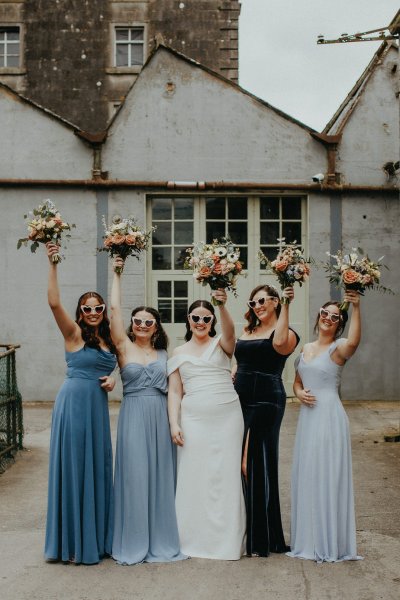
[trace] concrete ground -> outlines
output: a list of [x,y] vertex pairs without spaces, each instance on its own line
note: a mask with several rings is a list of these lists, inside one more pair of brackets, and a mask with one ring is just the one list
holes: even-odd
[[[349,600],[394,600],[400,598],[400,481],[399,473],[400,443],[384,442],[384,434],[399,430],[399,404],[386,402],[354,402],[345,404],[351,423],[356,504],[358,552],[365,557],[363,561],[321,565],[280,555],[273,555],[267,558],[246,558],[231,562],[194,559],[172,564],[145,564],[129,567],[116,565],[110,558],[96,566],[79,566],[45,563],[42,556],[45,522],[48,450],[51,404],[24,406],[25,442],[26,450],[19,453],[14,464],[0,478],[0,523],[1,529],[0,596],[2,600],[55,600],[67,598],[71,600],[244,600],[262,599]],[[288,539],[290,513],[289,484],[291,456],[299,406],[289,402],[282,428],[280,467],[282,511],[285,531]],[[113,403],[110,410],[114,436],[119,406]]]

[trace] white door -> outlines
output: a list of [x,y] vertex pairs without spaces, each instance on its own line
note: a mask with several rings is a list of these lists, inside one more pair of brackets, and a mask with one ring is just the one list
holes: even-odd
[[[260,248],[270,257],[275,257],[278,249],[277,239],[285,237],[287,242],[297,241],[306,251],[306,197],[287,195],[244,196],[220,194],[195,196],[179,195],[168,196],[162,195],[149,197],[147,202],[148,222],[157,227],[152,237],[152,248],[148,255],[147,302],[158,309],[170,341],[170,350],[183,342],[186,329],[184,324],[188,306],[196,299],[210,299],[210,289],[195,283],[191,272],[183,269],[186,250],[193,242],[202,241],[208,242],[223,236],[229,236],[241,252],[241,259],[244,263],[244,276],[238,278],[238,298],[229,297],[228,306],[235,322],[238,336],[241,332],[245,322],[246,302],[253,287],[265,282],[277,286],[275,278],[267,273],[259,262],[257,255]],[[307,286],[295,288],[295,301],[291,307],[291,324],[301,338],[301,344],[306,342],[308,294]],[[284,382],[288,395],[292,395],[293,369],[294,356],[288,361],[284,374]]]

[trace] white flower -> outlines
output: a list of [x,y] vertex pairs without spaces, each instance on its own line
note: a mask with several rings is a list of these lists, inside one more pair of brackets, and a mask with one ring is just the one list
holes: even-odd
[[227,253],[226,248],[220,246],[216,248],[215,247],[214,254],[217,256],[222,257],[226,255]]
[[238,261],[239,257],[239,255],[237,253],[233,252],[227,254],[227,260],[234,263]]

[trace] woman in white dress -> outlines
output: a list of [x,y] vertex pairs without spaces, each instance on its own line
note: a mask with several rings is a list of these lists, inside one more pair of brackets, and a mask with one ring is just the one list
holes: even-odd
[[343,331],[347,318],[347,312],[340,310],[339,302],[327,302],[320,309],[315,328],[318,335],[317,341],[306,344],[296,362],[295,395],[302,402],[296,435],[292,472],[291,549],[289,556],[318,561],[334,562],[359,559],[356,549],[356,538],[351,459],[351,448],[348,419],[338,394],[343,366],[356,350],[361,336],[360,297],[357,291],[348,291],[343,299],[353,305],[348,338],[337,339]]
[[178,446],[176,510],[182,552],[193,557],[227,560],[238,560],[244,552],[245,522],[245,508],[241,478],[241,456],[244,425],[239,400],[232,383],[230,372],[230,359],[234,351],[235,337],[233,321],[225,305],[227,299],[225,290],[217,290],[212,293],[221,303],[219,309],[222,335],[217,336],[215,330],[216,318],[213,306],[207,301],[197,300],[189,308],[186,324],[186,343],[176,349],[168,363],[169,382],[168,407],[172,441]]

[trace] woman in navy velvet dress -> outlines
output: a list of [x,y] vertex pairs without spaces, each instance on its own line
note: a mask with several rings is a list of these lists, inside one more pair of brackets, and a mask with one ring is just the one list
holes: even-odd
[[112,453],[107,393],[113,389],[115,383],[110,374],[116,366],[116,350],[111,338],[105,303],[97,292],[88,292],[79,297],[75,321],[69,316],[61,303],[57,278],[57,264],[52,262],[52,257],[60,248],[49,242],[46,246],[50,265],[48,288],[48,302],[65,341],[65,353],[67,365],[66,379],[60,389],[55,402],[52,419],[49,465],[48,506],[44,556],[49,563],[58,561],[89,564],[96,564],[104,557],[111,554],[112,540],[113,497],[112,484]]
[[[237,342],[235,353],[237,368],[235,376],[235,387],[240,399],[245,423],[242,469],[246,495],[247,525],[247,556],[268,556],[271,552],[282,553],[288,550],[284,538],[281,519],[278,480],[278,452],[280,427],[285,408],[286,396],[281,376],[287,358],[294,350],[299,340],[297,334],[289,328],[289,302],[281,305],[278,292],[273,286],[261,285],[252,290],[248,304],[249,309],[245,316],[248,322],[241,337]],[[293,298],[293,287],[288,287],[282,293],[289,301]]]

